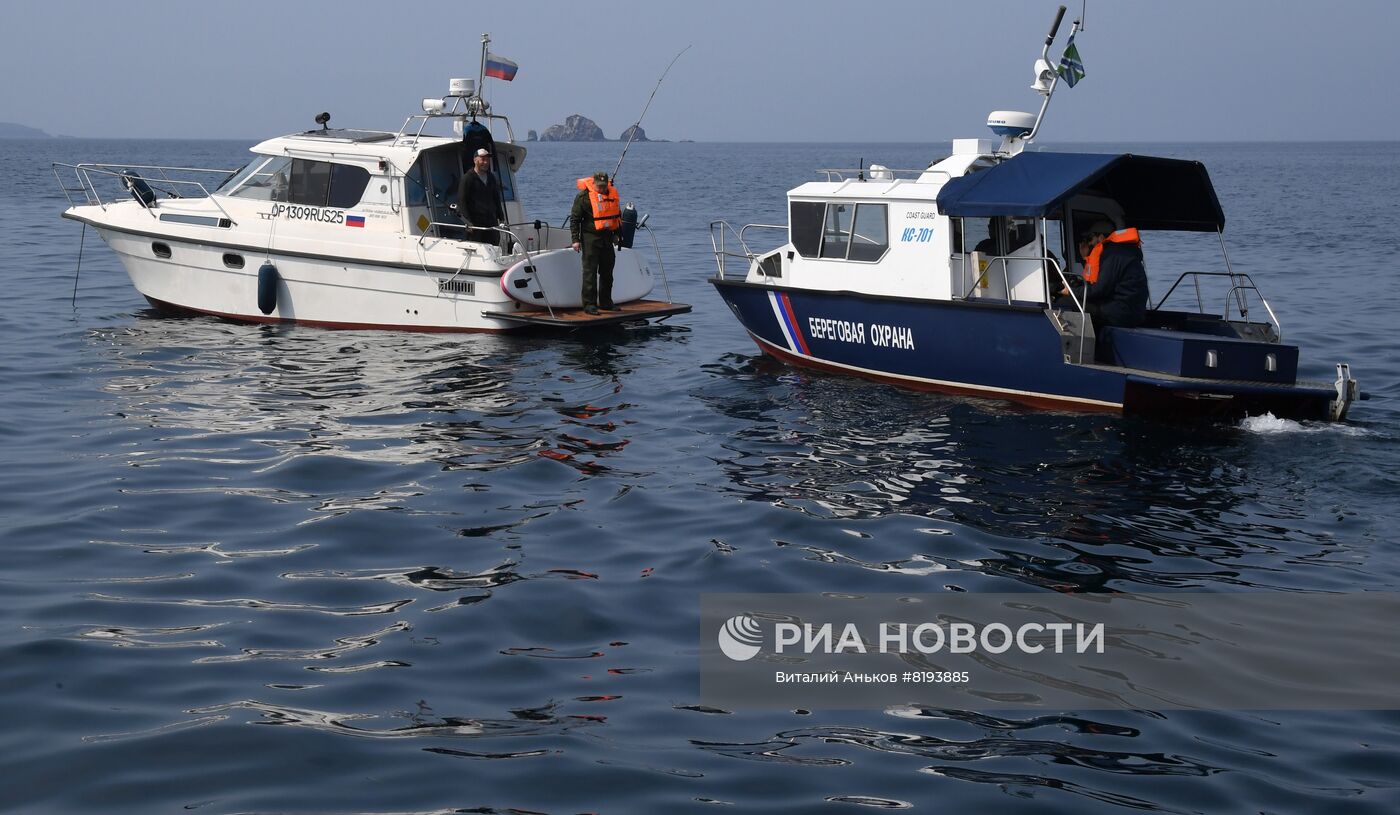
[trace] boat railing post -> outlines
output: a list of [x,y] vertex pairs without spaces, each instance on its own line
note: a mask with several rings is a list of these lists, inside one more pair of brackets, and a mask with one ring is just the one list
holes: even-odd
[[[725,280],[725,243],[724,226],[728,225],[724,220],[710,222],[709,228],[712,250],[716,260],[719,279]],[[719,228],[718,237],[716,231],[717,225]]]
[[[524,255],[527,266],[532,264],[532,257],[526,244],[520,237],[515,234],[513,230],[507,227],[494,227],[495,231],[503,233],[509,236],[517,245],[521,247],[521,251]],[[552,307],[549,302],[548,294],[545,290],[542,279],[536,276],[536,281],[540,288],[541,293],[544,297],[546,308],[551,318],[555,317]]]
[[84,189],[84,193],[90,202],[96,204],[105,211],[106,207],[105,203],[95,189],[95,185],[92,180],[90,171],[91,165],[79,164],[74,166],[75,174]]
[[[1042,259],[1049,268],[1053,268],[1064,289],[1068,291],[1071,300],[1075,305],[1079,315],[1078,338],[1079,342],[1076,359],[1076,364],[1082,364],[1084,357],[1084,345],[1089,324],[1086,308],[1086,302],[1081,302],[1079,296],[1075,293],[1058,261],[1046,255]],[[1054,305],[1049,300],[1047,290],[1047,305]]]
[[653,244],[654,253],[658,261],[658,265],[663,279],[663,283],[666,293],[666,303],[673,303],[668,277],[667,278],[661,254],[659,250],[659,245],[652,230],[649,225],[644,223],[639,226],[646,230]]
[[1227,272],[1230,278],[1237,304],[1240,310],[1241,319],[1248,321],[1248,305],[1243,292],[1238,286],[1223,238],[1223,231],[1217,225],[1217,234],[1220,244]]

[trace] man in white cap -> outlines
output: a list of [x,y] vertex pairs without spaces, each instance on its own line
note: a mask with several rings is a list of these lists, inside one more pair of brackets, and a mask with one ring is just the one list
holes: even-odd
[[458,212],[468,224],[476,228],[468,231],[468,240],[490,243],[498,243],[501,235],[493,228],[505,222],[500,183],[491,169],[492,156],[489,150],[480,147],[475,153],[473,160],[473,169],[463,176],[458,190]]

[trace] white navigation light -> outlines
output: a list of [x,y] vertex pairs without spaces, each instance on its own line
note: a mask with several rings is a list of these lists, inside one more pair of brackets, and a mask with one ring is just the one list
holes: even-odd
[[473,78],[454,78],[450,80],[449,97],[464,98],[468,98],[474,96],[476,92],[476,80]]
[[424,98],[422,101],[422,108],[425,113],[434,114],[443,112],[445,106],[444,101],[440,99]]
[[1042,58],[1036,60],[1034,68],[1034,79],[1031,89],[1043,95],[1048,95],[1056,75],[1054,67],[1046,60]]
[[1036,116],[1030,113],[1013,111],[994,111],[988,116],[987,125],[993,133],[1004,138],[1019,138],[1028,135],[1033,131],[1036,121]]

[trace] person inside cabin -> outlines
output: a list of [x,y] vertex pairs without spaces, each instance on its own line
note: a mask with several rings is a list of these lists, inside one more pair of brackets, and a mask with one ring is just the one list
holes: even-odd
[[270,197],[273,202],[284,202],[288,200],[288,192],[289,186],[287,177],[285,173],[280,170],[272,175]]
[[499,242],[499,233],[494,229],[505,221],[500,182],[491,170],[491,152],[483,147],[475,152],[473,159],[473,168],[462,177],[458,192],[458,212],[473,229],[468,230],[468,240],[489,243]]
[[987,221],[987,228],[988,236],[982,240],[975,246],[973,251],[980,253],[987,257],[996,256],[998,253],[996,223],[995,219],[989,218]]
[[[1085,258],[1082,289],[1078,292],[1096,329],[1107,326],[1134,327],[1144,323],[1149,296],[1148,284],[1140,238],[1136,228],[1117,230],[1109,221],[1097,221],[1080,237],[1079,250]],[[1070,292],[1068,287],[1062,287],[1057,296],[1068,296]]]
[[570,215],[572,246],[575,252],[582,251],[582,303],[586,314],[597,314],[599,309],[611,311],[619,310],[612,301],[612,286],[615,261],[614,245],[619,242],[621,233],[620,194],[615,186],[610,184],[608,174],[601,171],[577,181],[579,192],[575,198]]

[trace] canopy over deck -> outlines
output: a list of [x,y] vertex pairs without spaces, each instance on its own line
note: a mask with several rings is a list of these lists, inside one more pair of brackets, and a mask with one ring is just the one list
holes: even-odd
[[1091,154],[1025,152],[989,168],[950,180],[937,195],[939,211],[953,217],[986,217],[1001,216],[1046,217],[1056,214],[1061,206],[1079,192],[1092,193],[1115,199],[1124,209],[1125,226],[1147,230],[1214,231],[1224,226],[1224,215],[1204,166],[1201,162],[1126,154]]

